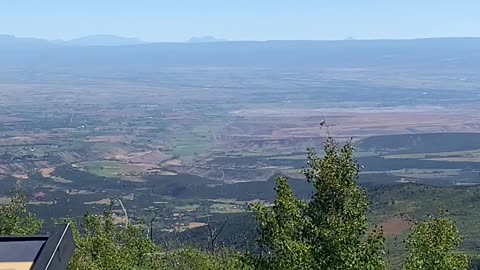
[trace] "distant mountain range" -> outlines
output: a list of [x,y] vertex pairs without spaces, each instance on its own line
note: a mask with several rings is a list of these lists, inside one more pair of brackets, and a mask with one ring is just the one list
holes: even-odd
[[112,35],[91,35],[70,40],[50,40],[35,38],[23,38],[17,37],[10,35],[0,35],[0,49],[7,49],[5,48],[14,49],[42,48],[60,46],[119,46],[136,45],[148,43],[140,39],[136,38],[123,37]]
[[[149,43],[138,38],[130,37],[124,37],[112,35],[89,35],[87,36],[69,40],[49,40],[37,38],[28,38],[16,37],[12,35],[0,35],[0,49],[18,49],[41,48],[60,46],[122,46],[137,45]],[[212,36],[203,36],[201,37],[193,37],[186,42],[191,43],[202,43],[223,42],[227,40],[217,38]]]
[[223,41],[213,37],[192,38],[189,42],[172,42],[150,43],[134,38],[125,38],[113,36],[98,35],[67,41],[53,41],[31,38],[18,38],[11,36],[0,36],[0,67],[17,68],[71,68],[81,70],[90,70],[94,68],[128,68],[133,66],[137,69],[157,69],[165,67],[225,67],[298,68],[302,67],[311,68],[406,68],[414,70],[451,69],[458,71],[480,70],[480,38],[437,38],[402,40],[378,40],[296,41]]
[[228,41],[224,39],[220,39],[212,36],[204,36],[202,37],[193,37],[187,41],[190,43],[204,43],[219,42],[223,42]]
[[53,45],[50,41],[42,39],[34,38],[19,38],[14,36],[8,35],[0,35],[0,49],[8,49],[13,48],[18,49],[39,48],[49,47]]
[[111,35],[91,35],[87,36],[62,42],[68,45],[79,46],[116,46],[135,45],[147,43],[147,42],[137,38],[123,37]]

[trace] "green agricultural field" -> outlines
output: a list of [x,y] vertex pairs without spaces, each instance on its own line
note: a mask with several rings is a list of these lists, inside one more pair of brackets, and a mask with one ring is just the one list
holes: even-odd
[[42,157],[52,152],[54,152],[58,151],[58,147],[54,145],[37,145],[33,146],[33,153],[35,156]]
[[183,205],[175,206],[175,211],[180,212],[192,212],[200,208],[200,205],[196,204],[186,204],[188,205]]
[[88,172],[99,176],[108,177],[115,177],[119,176],[122,172],[123,171],[121,162],[111,161],[86,161],[88,162],[84,162],[77,164],[79,166]]
[[0,147],[0,154],[13,156],[11,157],[16,158],[21,158],[25,156],[30,155],[37,158],[41,158],[46,155],[50,153],[60,151],[58,147],[54,145],[31,145],[29,146],[6,146]]
[[172,155],[176,158],[188,158],[201,153],[209,148],[209,145],[205,142],[191,140],[193,141],[183,142],[182,140],[181,144],[174,145],[172,151]]
[[85,146],[84,142],[78,141],[69,141],[59,145],[59,146],[57,150],[60,151],[72,151],[77,150]]
[[117,161],[100,160],[102,161],[91,161],[83,162],[75,164],[88,172],[99,176],[111,178],[122,176],[142,175],[145,171],[145,167],[138,166],[134,164],[128,164]]
[[228,119],[222,116],[210,115],[205,111],[201,120],[195,119],[190,119],[184,123],[182,127],[175,127],[175,132],[169,134],[171,139],[168,145],[170,145],[172,150],[172,155],[177,158],[190,158],[198,154],[206,153],[211,151],[216,137],[216,133],[224,127],[228,123]]

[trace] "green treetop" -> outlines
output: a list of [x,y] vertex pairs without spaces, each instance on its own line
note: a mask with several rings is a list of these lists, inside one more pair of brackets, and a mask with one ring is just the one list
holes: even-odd
[[26,198],[17,188],[13,193],[10,203],[2,205],[0,205],[0,235],[4,236],[7,235],[33,235],[37,233],[40,229],[42,225],[42,221],[36,218],[34,214],[28,211],[26,205]]
[[369,232],[366,214],[368,207],[368,201],[365,191],[357,185],[359,168],[353,157],[353,148],[349,142],[340,147],[332,138],[327,138],[324,148],[325,156],[320,158],[313,150],[309,150],[308,159],[308,168],[303,171],[307,181],[312,184],[314,191],[311,199],[307,202],[300,200],[294,195],[285,178],[276,179],[276,189],[275,206],[270,209],[260,204],[254,205],[254,213],[259,223],[260,243],[266,251],[256,259],[256,263],[263,268],[276,269],[321,269],[325,270],[334,269],[385,269],[384,250],[384,240],[382,231],[375,229]]
[[467,255],[454,252],[453,250],[461,243],[462,239],[453,222],[445,216],[445,212],[443,210],[438,217],[432,217],[427,221],[417,224],[407,237],[405,243],[407,258],[404,267],[405,270],[464,270],[469,269],[470,261]]

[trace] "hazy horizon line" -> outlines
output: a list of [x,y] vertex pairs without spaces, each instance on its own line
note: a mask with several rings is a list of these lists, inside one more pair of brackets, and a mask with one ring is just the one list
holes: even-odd
[[51,42],[60,42],[64,41],[66,42],[84,38],[93,37],[98,37],[102,36],[107,37],[129,39],[135,39],[144,43],[187,43],[194,39],[208,38],[212,38],[216,40],[210,42],[257,42],[280,41],[371,41],[394,40],[411,40],[434,39],[474,38],[480,38],[480,36],[430,36],[422,37],[400,38],[363,38],[347,37],[343,39],[227,39],[210,35],[193,36],[185,40],[158,40],[154,41],[150,40],[146,40],[140,37],[134,36],[127,36],[112,34],[90,34],[76,37],[72,38],[58,38],[54,39],[41,37],[31,36],[21,36],[13,34],[0,33],[0,36],[7,36],[20,39],[37,39],[46,41]]

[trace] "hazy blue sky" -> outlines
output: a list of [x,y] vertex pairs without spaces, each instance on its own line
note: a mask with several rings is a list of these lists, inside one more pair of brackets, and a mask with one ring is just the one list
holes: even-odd
[[344,39],[351,36],[359,39],[432,37],[447,36],[480,36],[480,0],[474,0],[343,0],[168,0],[0,0],[0,34],[10,34],[26,37],[38,37],[52,39],[67,39],[92,34],[110,34],[139,37],[148,41],[184,41],[193,36],[211,35],[231,40],[307,39]]

